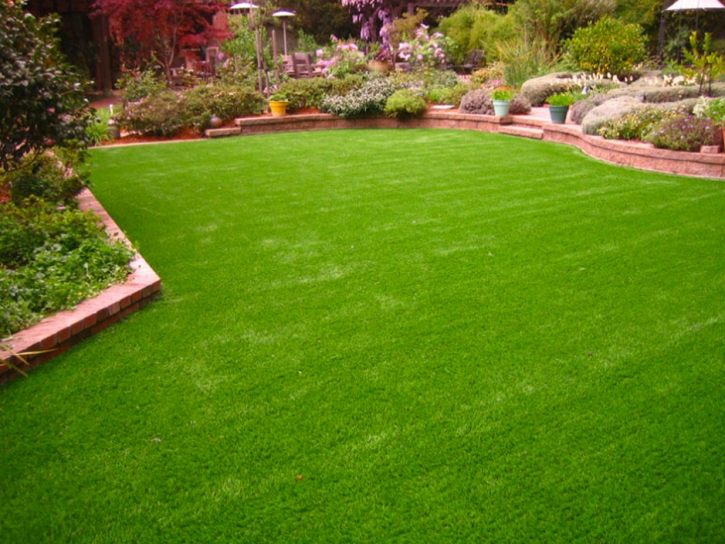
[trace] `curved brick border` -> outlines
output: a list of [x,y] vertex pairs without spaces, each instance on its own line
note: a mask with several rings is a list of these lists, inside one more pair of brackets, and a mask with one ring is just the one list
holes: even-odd
[[598,136],[584,135],[578,125],[554,125],[539,116],[513,116],[501,117],[432,111],[419,118],[402,121],[386,118],[345,119],[326,114],[306,114],[281,117],[258,117],[237,119],[235,128],[213,129],[205,131],[208,138],[296,131],[372,128],[448,128],[502,133],[568,144],[578,147],[591,156],[614,164],[642,169],[683,175],[725,179],[725,155],[683,152],[656,149],[650,144],[606,140]]
[[580,127],[575,125],[546,125],[544,129],[544,140],[568,144],[581,148],[586,154],[599,159],[616,164],[635,168],[683,175],[725,179],[725,154],[714,154],[664,150],[654,148],[651,144],[627,142],[616,140],[607,140],[599,136],[591,136],[582,134]]
[[[161,283],[159,277],[140,255],[136,254],[131,263],[132,272],[125,283],[112,286],[99,295],[81,303],[72,311],[62,311],[55,315],[44,319],[30,328],[16,334],[6,343],[16,353],[49,350],[45,353],[33,356],[24,356],[32,368],[58,355],[77,343],[136,311],[155,298],[160,293]],[[125,241],[126,237],[87,188],[79,196],[79,203],[82,210],[90,210],[100,216],[110,236]],[[8,361],[25,371],[29,369],[11,353],[0,349],[0,385],[19,374],[3,362]]]

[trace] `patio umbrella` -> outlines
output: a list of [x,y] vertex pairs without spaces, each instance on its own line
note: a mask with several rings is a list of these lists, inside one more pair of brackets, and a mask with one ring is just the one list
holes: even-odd
[[241,3],[236,3],[230,6],[229,9],[232,10],[246,10],[257,9],[259,6],[255,4],[248,2],[239,2]]
[[704,10],[725,10],[725,6],[718,0],[678,0],[672,5],[664,10],[667,11],[696,11],[696,30],[698,29],[699,23],[699,11]]
[[273,13],[273,17],[277,18],[281,18],[282,22],[283,33],[283,37],[284,55],[288,54],[287,48],[286,27],[286,19],[290,17],[294,17],[295,13],[290,11],[280,10]]

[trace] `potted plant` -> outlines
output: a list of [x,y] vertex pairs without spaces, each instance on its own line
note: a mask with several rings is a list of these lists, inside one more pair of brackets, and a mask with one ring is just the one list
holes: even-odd
[[549,110],[551,118],[553,124],[563,124],[565,123],[569,108],[576,100],[573,94],[569,93],[558,93],[548,97],[547,102],[549,105]]
[[506,87],[495,88],[492,94],[492,99],[495,115],[501,117],[508,115],[510,106],[510,102],[516,93],[511,89]]
[[269,105],[271,113],[273,117],[280,117],[286,115],[288,101],[286,93],[276,92],[270,96],[269,101]]

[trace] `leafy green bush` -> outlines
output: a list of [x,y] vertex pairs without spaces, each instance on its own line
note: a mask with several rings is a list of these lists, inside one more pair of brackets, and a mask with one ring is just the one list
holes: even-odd
[[152,69],[148,69],[135,74],[128,72],[124,73],[117,83],[117,88],[124,91],[123,99],[124,104],[137,102],[147,97],[160,93],[167,88],[166,79]]
[[725,98],[718,98],[716,99],[710,99],[705,101],[698,116],[701,116],[713,120],[718,126],[725,127]]
[[90,108],[84,97],[84,87],[83,80],[74,68],[65,62],[55,35],[59,20],[56,16],[38,19],[26,12],[25,2],[0,2],[0,58],[0,167],[0,171],[12,170],[27,154],[38,154],[49,148],[68,145],[77,146],[85,145],[86,128],[91,116]]
[[387,116],[395,118],[408,118],[421,115],[427,111],[427,105],[423,97],[422,92],[409,89],[403,89],[394,92],[387,100],[385,105],[384,112]]
[[124,280],[130,271],[128,264],[133,252],[120,242],[111,242],[93,214],[72,209],[58,210],[53,205],[38,199],[32,199],[22,208],[10,203],[0,204],[0,298],[3,302],[0,312],[0,336],[6,336],[30,325],[48,314],[72,307],[86,298],[94,296],[107,287]]
[[320,109],[324,112],[344,117],[353,117],[382,114],[387,100],[396,90],[392,83],[385,77],[374,77],[367,80],[361,88],[355,89],[344,95],[334,95],[326,97],[320,104]]
[[642,140],[659,124],[665,120],[683,116],[680,112],[675,109],[656,107],[648,107],[628,113],[619,118],[611,120],[598,129],[597,133],[606,139],[635,140]]
[[452,15],[441,20],[439,29],[450,41],[450,53],[455,64],[461,65],[469,52],[478,49],[486,50],[486,58],[489,63],[498,60],[496,47],[497,43],[513,38],[516,32],[512,19],[498,14],[481,3],[462,4]]
[[0,174],[0,184],[10,187],[10,194],[13,201],[18,205],[22,205],[24,200],[31,197],[42,199],[54,205],[72,205],[75,196],[87,185],[87,173],[81,167],[84,153],[70,149],[56,148],[38,156],[26,156],[17,169],[7,173]]
[[634,24],[627,24],[606,15],[593,25],[577,29],[571,39],[566,42],[565,47],[573,62],[579,69],[597,74],[611,73],[621,77],[626,76],[632,72],[636,63],[643,61],[646,55],[645,40],[641,26]]
[[672,119],[668,119],[659,124],[644,138],[653,143],[655,147],[679,151],[688,151],[695,152],[700,150],[701,146],[722,145],[722,131],[711,119],[680,115]]
[[504,64],[497,62],[483,68],[474,71],[470,78],[471,84],[477,86],[486,85],[490,86],[489,81],[504,82],[504,72],[503,74]]
[[127,130],[139,132],[144,135],[161,136],[171,136],[184,126],[184,121],[180,113],[182,98],[179,94],[169,90],[165,90],[142,99],[136,102],[128,102],[116,118],[121,127]]
[[313,107],[319,109],[322,101],[326,95],[332,92],[334,84],[332,79],[316,77],[318,78],[309,78],[293,79],[285,82],[280,85],[278,90],[286,94],[288,102],[287,111],[292,112],[308,107]]
[[127,103],[117,118],[120,125],[127,130],[136,131],[144,135],[171,137],[182,128],[186,127],[201,130],[209,126],[210,118],[215,115],[225,121],[238,117],[262,113],[265,107],[266,101],[262,95],[251,88],[235,86],[213,85],[201,85],[182,92],[164,90],[133,103]]
[[472,89],[471,85],[460,83],[453,87],[434,87],[429,89],[425,92],[427,100],[435,104],[448,104],[456,106],[459,106],[463,97]]
[[266,101],[263,95],[251,88],[235,86],[207,85],[201,85],[183,92],[179,106],[180,121],[184,127],[193,128],[200,131],[208,127],[211,118],[216,115],[223,121],[229,121],[239,117],[263,113]]

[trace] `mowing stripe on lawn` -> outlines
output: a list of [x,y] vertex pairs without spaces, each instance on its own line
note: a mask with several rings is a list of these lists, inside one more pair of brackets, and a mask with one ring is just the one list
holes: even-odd
[[441,130],[371,130],[298,133],[154,146],[104,148],[93,151],[93,192],[164,281],[163,296],[148,308],[33,373],[0,389],[1,535],[9,541],[140,542],[712,542],[723,541],[725,414],[725,183],[630,170],[598,162],[569,147],[484,133]]

